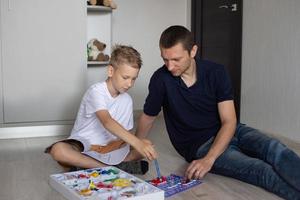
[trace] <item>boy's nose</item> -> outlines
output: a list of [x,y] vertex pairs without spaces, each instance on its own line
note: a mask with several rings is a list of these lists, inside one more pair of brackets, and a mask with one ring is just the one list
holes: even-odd
[[130,79],[127,83],[127,87],[130,88],[133,86],[133,81],[131,80]]

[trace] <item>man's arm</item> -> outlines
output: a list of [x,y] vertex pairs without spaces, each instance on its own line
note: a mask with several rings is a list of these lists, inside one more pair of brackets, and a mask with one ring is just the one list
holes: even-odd
[[137,128],[136,135],[137,137],[142,139],[147,137],[148,134],[153,125],[154,121],[156,118],[156,116],[151,116],[147,115],[144,113],[140,116]]
[[107,110],[101,110],[96,112],[96,114],[98,118],[105,128],[106,129],[110,132],[114,134],[124,141],[132,146],[143,156],[150,160],[156,159],[157,155],[157,154],[152,144],[147,141],[144,141],[138,138],[134,135],[129,132],[124,128],[116,121],[113,119]]
[[221,127],[215,138],[213,143],[211,147],[206,156],[200,159],[192,161],[188,167],[185,174],[188,179],[193,179],[191,178],[198,179],[204,177],[205,174],[210,171],[216,159],[224,152],[232,138],[235,132],[236,126],[236,117],[234,105],[233,100],[228,100],[230,101],[226,101],[218,103],[218,108],[219,114],[221,121]]

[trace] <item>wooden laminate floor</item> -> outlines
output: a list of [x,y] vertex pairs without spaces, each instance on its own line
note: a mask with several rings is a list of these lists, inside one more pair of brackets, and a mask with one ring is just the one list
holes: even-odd
[[[15,139],[0,140],[0,178],[1,182],[0,191],[0,200],[64,200],[62,196],[51,188],[48,184],[48,178],[50,174],[59,173],[63,171],[60,167],[49,155],[43,153],[44,148],[50,144],[67,136],[61,136],[59,137],[43,137],[37,138]],[[198,199],[203,200],[276,200],[280,198],[264,190],[254,186],[229,178],[212,174],[208,174],[204,179],[204,183],[188,191],[179,194],[168,199],[173,200],[194,200]],[[171,145],[166,133],[165,127],[162,118],[159,118],[151,132],[151,138],[160,154],[158,161],[159,161],[162,175],[167,175],[171,173],[182,174],[187,165],[183,158],[179,156]],[[156,177],[155,166],[151,163],[149,172],[146,175],[138,177],[145,179],[151,179]],[[299,154],[300,152],[300,145],[287,140],[283,141]]]

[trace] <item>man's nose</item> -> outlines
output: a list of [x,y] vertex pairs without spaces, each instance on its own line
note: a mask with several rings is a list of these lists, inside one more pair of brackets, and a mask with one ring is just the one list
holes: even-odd
[[172,71],[174,68],[174,64],[170,61],[168,61],[166,65],[168,70],[168,71]]

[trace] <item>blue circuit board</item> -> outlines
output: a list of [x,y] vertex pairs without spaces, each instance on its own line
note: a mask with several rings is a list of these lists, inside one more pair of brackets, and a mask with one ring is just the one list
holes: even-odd
[[[170,176],[165,177],[166,179],[166,180],[160,183],[155,185],[157,187],[165,191],[165,197],[169,197],[181,192],[185,191],[191,188],[201,184],[203,182],[200,180],[192,180],[186,181],[184,178],[184,177],[173,174],[168,175]],[[148,181],[148,182],[152,184],[152,181]]]

